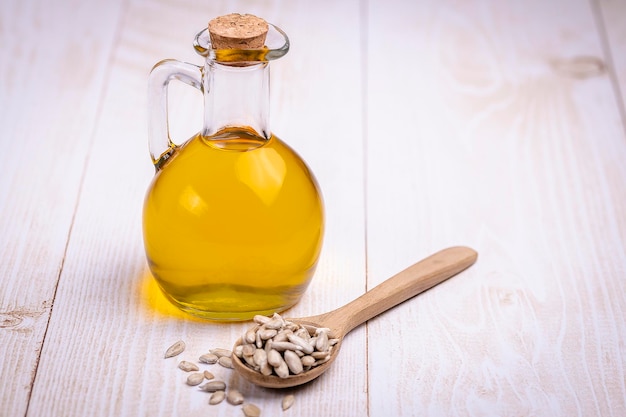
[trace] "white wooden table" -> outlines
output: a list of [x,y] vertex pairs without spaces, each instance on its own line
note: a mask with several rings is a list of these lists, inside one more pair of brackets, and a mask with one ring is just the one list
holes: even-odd
[[[316,174],[324,194],[327,216],[325,243],[317,273],[303,300],[286,314],[295,317],[321,313],[344,304],[410,264],[446,246],[467,245],[479,251],[478,263],[458,276],[356,329],[343,344],[340,359],[329,373],[295,391],[296,404],[283,414],[279,404],[285,393],[254,387],[217,365],[207,367],[261,408],[264,416],[626,416],[626,3],[622,0],[441,0],[216,2],[196,0],[2,0],[0,8],[0,416],[242,416],[241,407],[208,404],[208,395],[184,384],[186,376],[176,365],[179,359],[195,360],[212,347],[229,347],[249,324],[216,324],[185,317],[163,301],[147,271],[141,235],[141,205],[153,171],[148,154],[146,132],[146,78],[153,64],[166,57],[200,63],[191,46],[192,37],[213,17],[234,11],[255,13],[287,31],[293,46],[288,56],[272,64],[272,129],[303,156]],[[184,85],[171,86],[172,134],[180,143],[200,129],[201,99],[196,91]],[[181,338],[188,348],[178,359],[163,360],[164,349]]]

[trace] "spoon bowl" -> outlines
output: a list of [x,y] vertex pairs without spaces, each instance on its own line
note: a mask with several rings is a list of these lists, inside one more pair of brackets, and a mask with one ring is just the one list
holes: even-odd
[[[247,380],[257,385],[268,388],[287,388],[302,385],[315,379],[327,370],[338,355],[343,339],[340,337],[340,341],[335,345],[331,351],[329,360],[323,364],[312,368],[309,370],[296,375],[291,374],[284,378],[273,375],[266,376],[252,369],[246,365],[235,355],[232,356],[233,367],[237,373]],[[298,319],[288,319],[289,321],[300,324],[304,323],[319,327],[319,324],[308,322],[303,322]],[[242,343],[240,338],[235,345]]]
[[[329,359],[323,363],[297,375],[290,375],[284,378],[274,375],[265,375],[250,368],[235,355],[232,356],[234,370],[247,380],[257,385],[270,388],[288,388],[304,384],[318,377],[328,370],[338,356],[344,337],[351,331],[358,326],[393,307],[442,282],[471,266],[477,260],[477,252],[467,247],[451,247],[438,252],[414,264],[390,278],[351,302],[335,310],[320,315],[286,320],[299,324],[305,324],[320,328],[324,327],[330,329],[330,337],[339,339],[338,343],[332,348]],[[235,347],[243,343],[240,339],[235,343]]]

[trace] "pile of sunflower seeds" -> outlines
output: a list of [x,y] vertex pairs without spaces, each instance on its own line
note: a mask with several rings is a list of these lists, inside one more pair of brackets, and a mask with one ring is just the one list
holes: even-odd
[[273,375],[283,378],[293,375],[298,375],[326,362],[330,359],[332,348],[338,343],[338,339],[329,337],[330,329],[298,324],[284,319],[280,315],[275,313],[272,317],[257,315],[253,319],[257,326],[248,330],[241,339],[241,343],[235,347],[234,354],[239,358],[250,368],[266,376]]
[[[244,396],[239,390],[232,388],[228,388],[226,382],[218,379],[208,370],[201,371],[198,365],[193,362],[183,360],[178,363],[178,368],[189,374],[186,380],[186,384],[192,386],[198,386],[199,390],[211,394],[209,401],[209,405],[216,405],[221,403],[225,400],[230,404],[237,406],[240,405],[245,417],[258,417],[262,414],[260,408],[254,404],[245,402]],[[198,358],[198,362],[204,364],[218,364],[225,368],[232,369],[232,353],[229,349],[215,348],[202,355]],[[166,359],[180,355],[186,348],[184,341],[178,341],[167,349],[164,356]],[[283,412],[288,409],[295,403],[295,397],[290,394],[283,397],[282,404]]]

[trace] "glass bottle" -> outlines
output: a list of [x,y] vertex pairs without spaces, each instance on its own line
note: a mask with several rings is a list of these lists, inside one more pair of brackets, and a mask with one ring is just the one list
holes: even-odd
[[[213,49],[207,28],[197,35],[194,42],[195,50],[206,59],[203,67],[174,60],[161,61],[153,69],[149,78],[149,148],[156,172],[145,197],[143,216],[144,245],[150,270],[165,296],[180,309],[194,315],[215,320],[247,320],[258,314],[267,315],[284,310],[298,302],[313,277],[322,245],[324,222],[322,197],[314,175],[297,153],[272,133],[269,126],[269,62],[286,54],[289,48],[288,38],[280,29],[270,24],[265,47],[252,49]],[[204,97],[204,122],[201,132],[177,146],[169,138],[167,122],[167,87],[173,78],[200,89]]]

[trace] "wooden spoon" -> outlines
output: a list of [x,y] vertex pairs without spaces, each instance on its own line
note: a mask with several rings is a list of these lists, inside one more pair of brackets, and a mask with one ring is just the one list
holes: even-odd
[[[305,372],[283,378],[274,375],[266,376],[246,366],[236,355],[232,356],[234,369],[244,378],[257,385],[272,388],[284,388],[296,386],[306,383],[316,378],[326,371],[337,357],[344,337],[353,329],[372,318],[457,274],[472,265],[477,260],[477,252],[467,247],[452,247],[438,252],[418,262],[392,277],[344,306],[324,314],[308,317],[287,320],[300,324],[305,324],[331,329],[331,336],[341,340],[332,348],[330,360]],[[241,339],[236,342],[235,346],[241,344]]]

